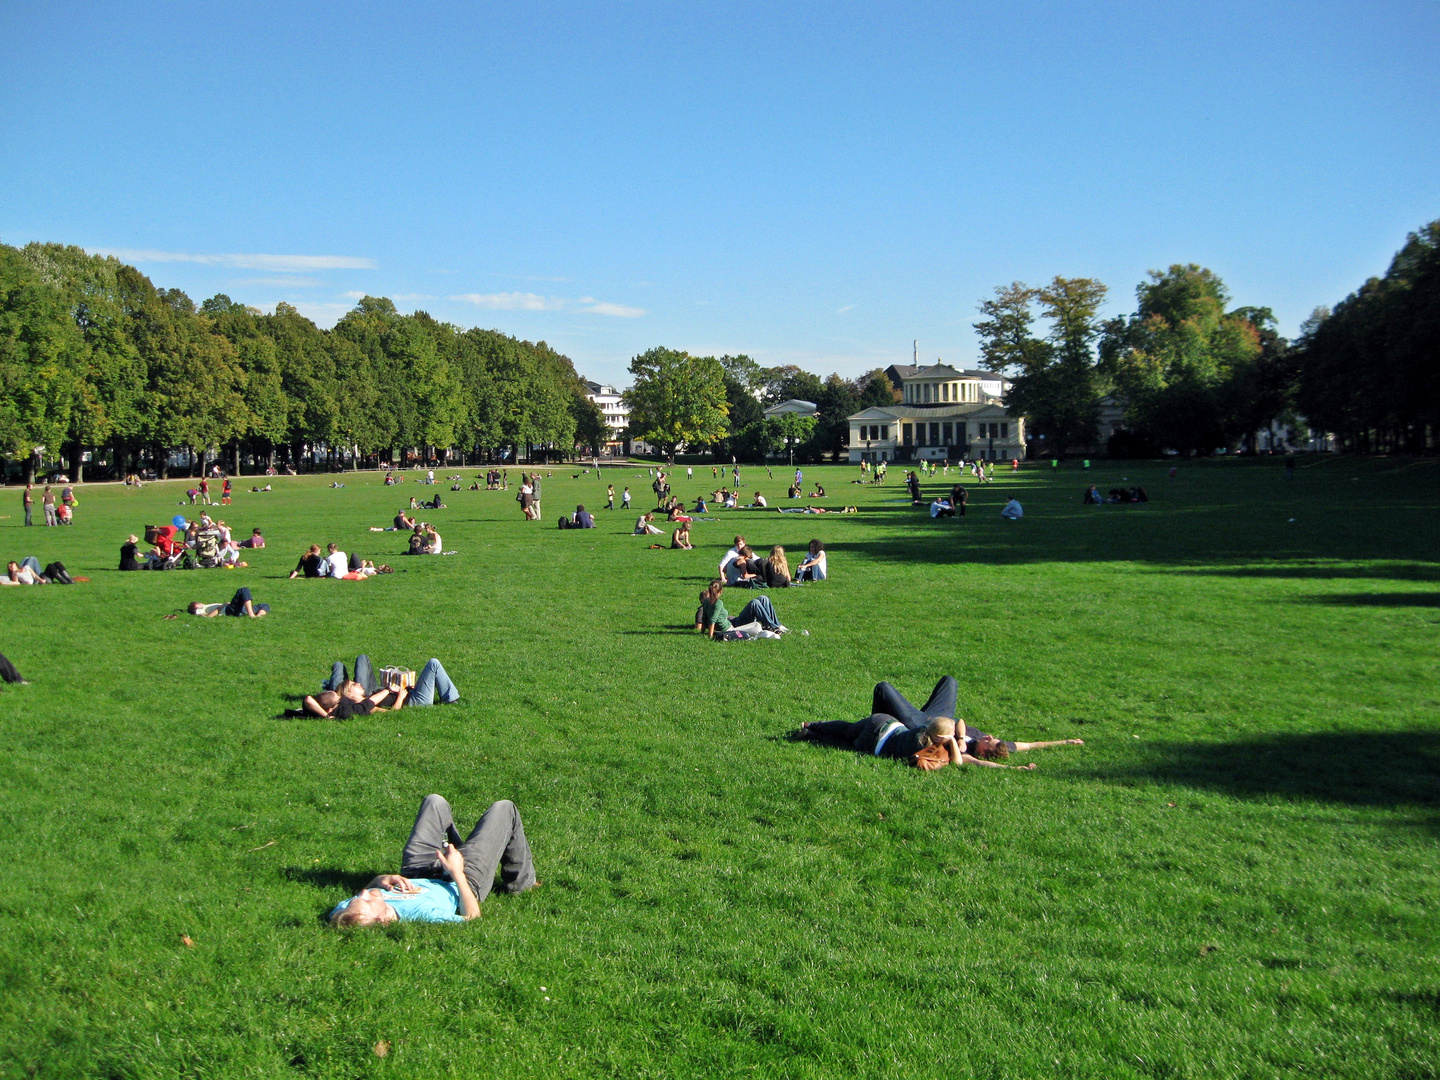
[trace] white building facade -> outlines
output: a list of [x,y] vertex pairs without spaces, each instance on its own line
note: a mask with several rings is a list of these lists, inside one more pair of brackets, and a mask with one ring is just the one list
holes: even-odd
[[1005,381],[993,372],[961,371],[940,363],[929,366],[891,368],[889,374],[900,382],[902,401],[896,405],[873,407],[849,416],[849,461],[888,461],[985,459],[992,460],[1024,459],[1027,451],[1023,418],[1009,416],[999,392],[1005,389]]

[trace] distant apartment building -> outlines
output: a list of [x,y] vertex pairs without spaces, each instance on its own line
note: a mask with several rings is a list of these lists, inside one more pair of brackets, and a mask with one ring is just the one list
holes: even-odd
[[625,433],[629,423],[629,411],[622,392],[610,385],[581,379],[586,389],[584,396],[599,406],[609,433],[604,452],[611,456],[623,456],[631,452],[644,454],[649,452],[649,447],[641,441],[630,445]]

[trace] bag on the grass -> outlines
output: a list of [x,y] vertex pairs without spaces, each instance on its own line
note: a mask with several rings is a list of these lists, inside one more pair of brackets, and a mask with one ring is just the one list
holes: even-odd
[[380,680],[383,685],[390,689],[411,689],[416,685],[417,673],[413,670],[396,667],[386,667],[381,669]]
[[925,771],[935,771],[945,768],[951,760],[947,749],[944,745],[932,745],[922,749],[911,756],[908,760],[912,766]]

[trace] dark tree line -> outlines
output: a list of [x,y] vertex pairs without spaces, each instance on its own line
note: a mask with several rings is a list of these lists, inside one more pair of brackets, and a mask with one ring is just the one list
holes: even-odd
[[1438,219],[1409,236],[1383,277],[1370,279],[1332,310],[1318,309],[1303,326],[1298,345],[1299,359],[1296,404],[1314,426],[1334,433],[1343,448],[1359,451],[1422,452],[1435,449],[1440,441],[1440,223]]
[[[1107,287],[1091,279],[1058,277],[1040,289],[1014,282],[980,304],[981,320],[975,324],[987,365],[1010,376],[1009,411],[1029,419],[1031,437],[1045,435],[1047,453],[1095,445],[1101,404],[1109,396],[1123,412],[1123,425],[1112,440],[1112,452],[1143,455],[1165,449],[1201,454],[1221,447],[1254,449],[1254,434],[1278,421],[1304,439],[1306,428],[1335,434],[1344,449],[1422,452],[1435,449],[1440,435],[1440,227],[1439,220],[1410,235],[1383,278],[1372,279],[1332,310],[1317,309],[1294,344],[1279,335],[1270,308],[1232,307],[1223,282],[1209,270],[1188,263],[1153,272],[1137,288],[1135,313],[1102,321],[1098,314]],[[1037,307],[1049,326],[1044,337],[1033,333]]]
[[117,476],[150,465],[163,474],[173,451],[187,451],[199,467],[213,452],[234,472],[242,457],[260,464],[301,463],[322,450],[331,462],[401,461],[406,451],[443,458],[451,451],[490,454],[502,449],[598,447],[606,438],[603,417],[583,391],[571,361],[542,342],[528,343],[492,330],[463,330],[419,312],[402,316],[387,299],[367,297],[327,332],[283,302],[269,316],[219,294],[197,306],[182,291],[158,289],[133,266],[58,244],[29,244],[22,249],[0,244],[0,455],[34,467],[38,460],[68,460],[71,475],[79,480],[85,453],[108,462]]

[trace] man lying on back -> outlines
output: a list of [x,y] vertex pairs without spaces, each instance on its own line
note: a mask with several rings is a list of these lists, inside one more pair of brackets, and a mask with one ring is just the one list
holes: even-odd
[[456,922],[478,918],[481,903],[493,889],[496,869],[500,869],[501,891],[516,894],[537,886],[529,845],[516,806],[506,799],[493,803],[458,848],[450,839],[458,837],[449,803],[436,793],[424,797],[402,854],[401,874],[379,875],[355,896],[339,903],[330,913],[329,922],[336,927],[370,926],[399,921]]

